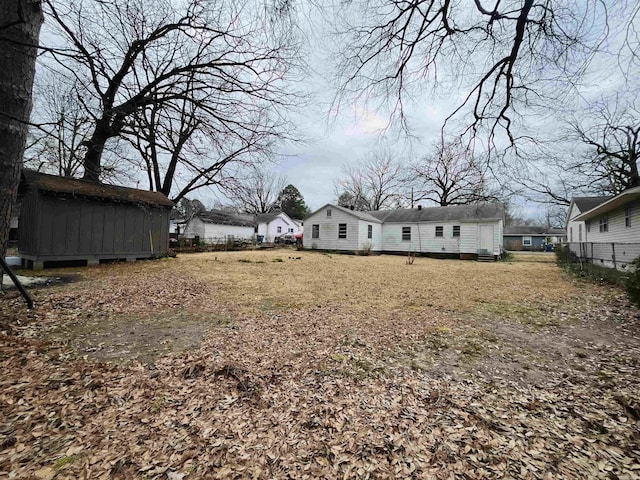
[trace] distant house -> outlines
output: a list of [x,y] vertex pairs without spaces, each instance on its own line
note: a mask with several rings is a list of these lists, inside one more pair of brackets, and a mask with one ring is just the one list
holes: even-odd
[[12,214],[10,219],[9,242],[11,246],[17,242],[18,234],[19,220],[21,205],[20,201],[16,201],[14,205],[12,210]]
[[185,226],[187,221],[179,211],[175,208],[173,208],[170,214],[169,221],[169,233],[170,237],[176,239],[184,233]]
[[592,197],[574,197],[571,202],[567,216],[567,242],[582,242],[586,241],[586,226],[584,221],[576,220],[578,216],[609,200],[612,197],[606,196],[596,196]]
[[503,243],[505,250],[516,251],[539,251],[544,249],[547,244],[551,244],[562,243],[566,238],[566,229],[550,228],[535,226],[504,226]]
[[184,229],[184,238],[197,239],[206,243],[222,243],[227,241],[240,239],[253,240],[255,235],[256,227],[255,221],[245,216],[229,213],[218,210],[210,210],[196,215],[187,222]]
[[286,233],[298,233],[300,230],[300,225],[293,219],[284,212],[280,211],[273,211],[275,212],[259,214],[255,216],[255,221],[257,225],[257,235],[265,242],[273,242],[275,237],[279,236]]
[[466,258],[489,257],[494,258],[502,253],[502,242],[504,209],[501,205],[488,203],[472,205],[372,211],[362,212],[328,204],[311,214],[305,221],[304,247],[309,249],[355,251],[369,250],[375,252],[404,253],[408,252],[445,255]]
[[26,267],[37,269],[63,262],[81,262],[92,264],[111,259],[121,259],[132,260],[152,257],[167,252],[169,240],[169,214],[174,204],[161,193],[108,185],[77,179],[60,177],[23,169],[19,193],[21,200],[18,237],[18,246],[20,254]]

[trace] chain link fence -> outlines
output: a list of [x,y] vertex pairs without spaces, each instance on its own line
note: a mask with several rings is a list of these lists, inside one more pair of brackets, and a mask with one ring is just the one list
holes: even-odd
[[626,271],[630,263],[640,256],[640,243],[605,243],[583,242],[572,242],[567,244],[569,249],[580,261],[615,269]]

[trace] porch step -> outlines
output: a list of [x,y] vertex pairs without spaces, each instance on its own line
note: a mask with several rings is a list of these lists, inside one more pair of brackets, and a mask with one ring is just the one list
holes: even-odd
[[494,255],[490,254],[478,254],[478,256],[477,261],[482,262],[495,262],[495,258]]

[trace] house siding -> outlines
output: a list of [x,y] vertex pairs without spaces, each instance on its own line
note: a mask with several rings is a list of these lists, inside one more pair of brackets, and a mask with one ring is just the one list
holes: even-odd
[[[421,222],[419,223],[386,223],[382,225],[384,250],[393,251],[406,251],[432,253],[459,253],[460,249],[461,237],[457,237],[453,237],[453,226],[457,225],[461,226],[461,235],[462,237],[462,224],[458,222]],[[406,241],[402,240],[402,227],[411,227],[411,241]],[[443,226],[443,237],[435,237],[435,226]]]
[[[359,250],[363,250],[367,248],[375,252],[382,250],[382,226],[381,224],[369,222],[365,220],[359,220]],[[368,239],[368,226],[372,225],[372,238]]]
[[[631,227],[625,227],[625,205],[608,213],[608,232],[599,232],[599,217],[590,218],[590,231],[587,235],[587,239],[582,241],[598,243],[640,243],[640,203],[629,202],[626,205],[630,206]],[[574,234],[574,242],[577,241]]]
[[[572,219],[579,215],[581,212],[575,203],[571,205],[570,210],[568,214],[567,231],[567,242],[576,242],[580,241],[579,238],[580,229],[582,232],[582,241],[593,241],[587,238],[589,234],[586,234],[586,227],[584,221],[573,221]],[[590,231],[593,232],[593,229]]]
[[[326,207],[320,210],[305,220],[306,232],[303,239],[304,248],[327,250],[335,250],[356,251],[361,249],[360,236],[360,219],[337,208]],[[347,239],[338,239],[338,224],[347,223]],[[315,224],[319,225],[319,238],[316,239],[312,238],[312,229]],[[332,213],[331,217],[327,217],[326,212],[327,208],[331,209]]]

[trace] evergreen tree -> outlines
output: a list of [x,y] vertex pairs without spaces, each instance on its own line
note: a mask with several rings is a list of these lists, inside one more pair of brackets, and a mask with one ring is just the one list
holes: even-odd
[[308,206],[306,204],[303,197],[297,188],[290,184],[281,191],[278,198],[278,202],[280,209],[292,218],[297,219],[303,219],[309,212]]

